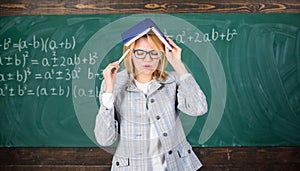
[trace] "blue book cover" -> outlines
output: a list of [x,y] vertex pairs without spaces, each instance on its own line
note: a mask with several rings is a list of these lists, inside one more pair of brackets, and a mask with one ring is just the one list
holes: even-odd
[[165,45],[169,50],[172,50],[172,46],[170,44],[167,40],[162,32],[157,26],[150,18],[146,18],[146,19],[140,22],[132,27],[126,31],[122,33],[122,39],[125,46],[128,46],[136,40],[146,34],[150,32],[153,32]]

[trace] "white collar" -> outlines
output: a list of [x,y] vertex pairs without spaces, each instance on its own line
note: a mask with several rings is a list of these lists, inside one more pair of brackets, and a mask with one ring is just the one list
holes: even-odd
[[141,90],[144,94],[148,94],[149,90],[149,86],[152,81],[152,80],[148,82],[144,83],[141,83],[135,79],[134,78],[134,82],[137,88]]

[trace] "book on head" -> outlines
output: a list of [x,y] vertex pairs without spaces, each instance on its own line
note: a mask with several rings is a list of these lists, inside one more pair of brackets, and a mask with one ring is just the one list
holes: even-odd
[[172,50],[173,48],[171,44],[168,41],[165,36],[162,32],[157,26],[150,18],[146,18],[146,19],[140,22],[129,29],[127,31],[123,32],[121,36],[124,44],[126,46],[128,46],[136,40],[141,37],[145,35],[145,34],[149,34],[154,33],[162,42],[169,50]]

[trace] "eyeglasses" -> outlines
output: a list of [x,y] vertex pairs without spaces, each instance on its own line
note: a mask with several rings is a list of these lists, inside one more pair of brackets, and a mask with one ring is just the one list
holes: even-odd
[[146,58],[146,55],[149,54],[150,58],[153,59],[158,59],[162,57],[163,53],[162,51],[156,50],[147,51],[139,49],[135,50],[133,50],[133,52],[134,54],[137,59],[142,59]]

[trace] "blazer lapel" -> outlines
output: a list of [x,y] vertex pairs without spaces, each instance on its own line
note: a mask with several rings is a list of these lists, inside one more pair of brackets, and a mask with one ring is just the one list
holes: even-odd
[[150,89],[148,95],[150,95],[156,91],[157,90],[161,88],[166,84],[168,84],[172,83],[176,81],[175,78],[174,78],[170,76],[169,75],[165,81],[160,81],[156,79],[152,81],[152,83],[150,85]]

